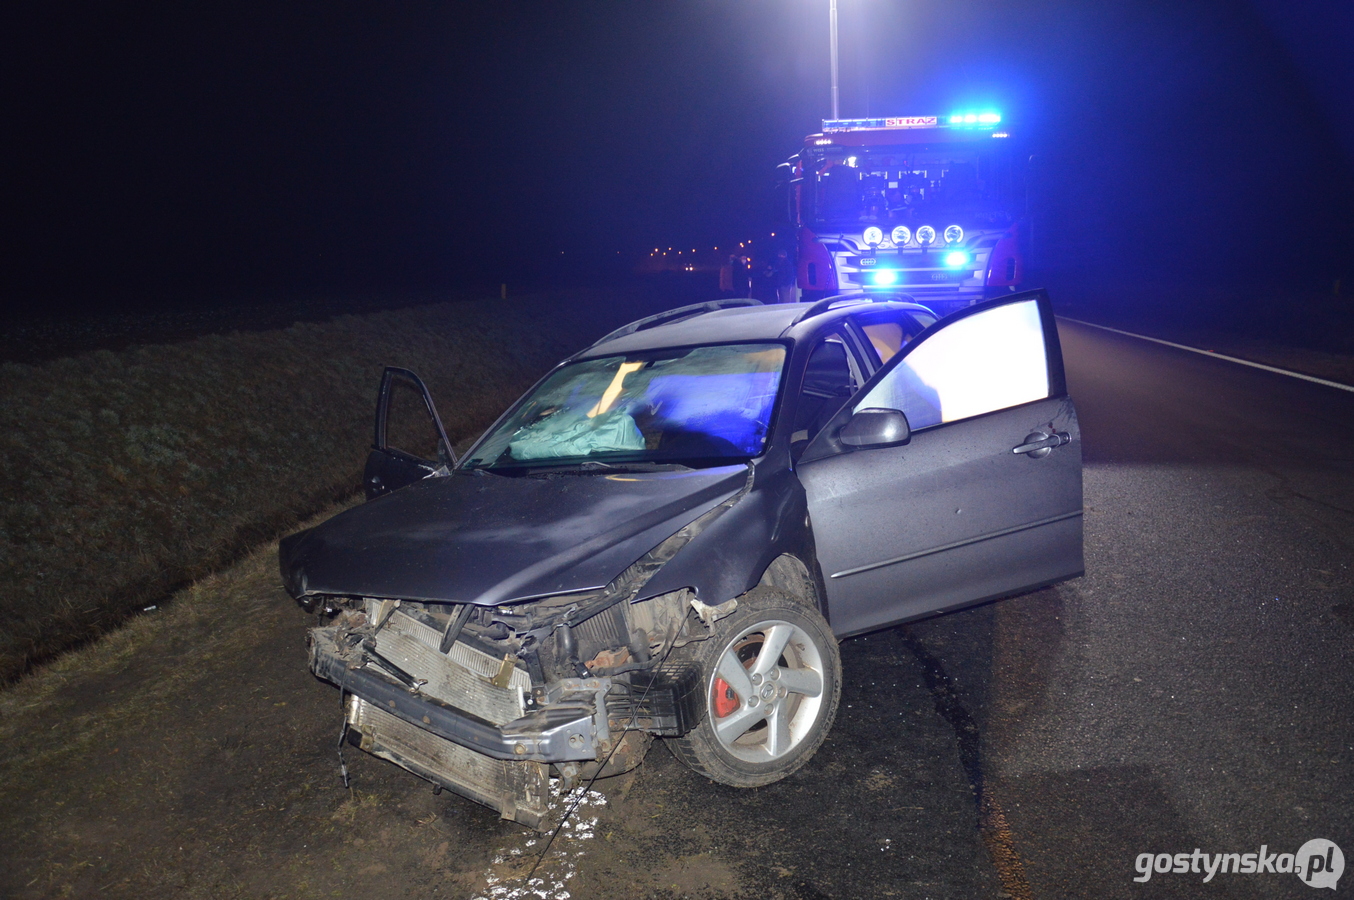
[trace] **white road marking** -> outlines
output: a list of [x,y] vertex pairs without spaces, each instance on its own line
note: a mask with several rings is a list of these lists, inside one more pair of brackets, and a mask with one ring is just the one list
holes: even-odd
[[1354,386],[1267,365],[1173,342],[1121,330],[1085,321],[1059,316],[1058,318],[1074,323],[1179,349],[1204,355],[1210,358],[1224,360],[1235,363],[1354,393]]

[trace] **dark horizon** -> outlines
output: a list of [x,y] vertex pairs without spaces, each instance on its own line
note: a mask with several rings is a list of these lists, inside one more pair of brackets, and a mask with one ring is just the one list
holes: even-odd
[[[130,7],[36,7],[8,33],[6,204],[10,229],[1,293],[11,313],[58,313],[322,294],[443,292],[536,276],[566,279],[623,270],[654,246],[709,246],[766,232],[772,222],[774,170],[828,114],[827,3],[817,0],[641,5],[575,3],[396,7],[379,11],[355,3],[194,8],[159,2]],[[843,115],[920,114],[976,105],[999,107],[1039,157],[1044,272],[1230,284],[1299,283],[1317,291],[1354,276],[1353,71],[1340,51],[1354,16],[1324,0],[1279,7],[1274,0],[1206,0],[1189,8],[1144,0],[1088,10],[1070,0],[1041,0],[1016,10],[985,0],[940,8],[841,0]]]

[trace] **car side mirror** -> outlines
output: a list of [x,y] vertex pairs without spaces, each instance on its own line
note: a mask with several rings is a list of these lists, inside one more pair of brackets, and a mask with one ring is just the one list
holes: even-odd
[[856,411],[839,432],[838,438],[843,445],[855,449],[869,449],[902,445],[910,442],[910,426],[903,412],[893,409],[864,409]]

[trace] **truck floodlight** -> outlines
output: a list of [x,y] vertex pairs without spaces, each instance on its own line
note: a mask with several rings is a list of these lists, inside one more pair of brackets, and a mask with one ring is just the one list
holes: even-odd
[[894,228],[891,234],[892,240],[895,245],[901,246],[910,242],[912,237],[910,229],[906,226],[901,225]]
[[872,247],[878,246],[883,240],[884,236],[882,230],[875,226],[871,226],[864,229],[863,235],[863,239],[866,244]]
[[929,225],[923,225],[916,230],[916,238],[918,243],[924,245],[929,245],[934,243],[936,239],[936,233],[934,228]]
[[946,227],[943,234],[946,244],[955,244],[963,241],[964,233],[963,228],[956,223]]

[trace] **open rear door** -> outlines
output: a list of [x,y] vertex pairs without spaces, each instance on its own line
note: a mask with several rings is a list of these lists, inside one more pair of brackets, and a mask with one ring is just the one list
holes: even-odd
[[382,375],[376,411],[374,441],[364,471],[364,487],[367,499],[372,499],[428,477],[447,474],[456,461],[452,448],[427,387],[413,371],[387,366]]

